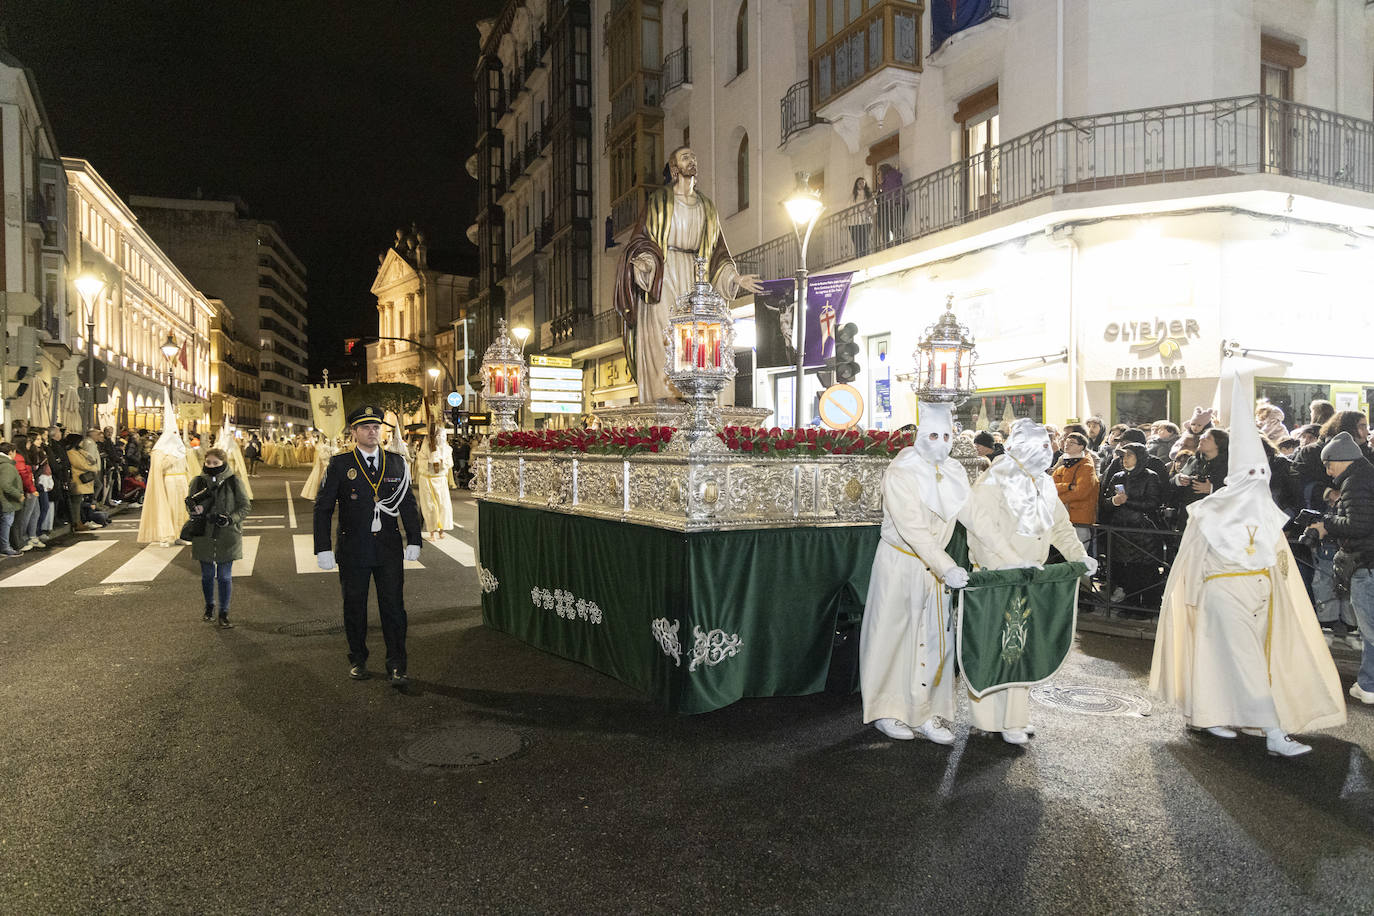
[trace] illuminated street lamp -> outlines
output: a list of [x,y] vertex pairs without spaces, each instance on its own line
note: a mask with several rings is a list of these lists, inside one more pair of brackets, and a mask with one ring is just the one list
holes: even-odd
[[83,305],[87,330],[86,338],[87,352],[87,376],[86,383],[90,390],[90,396],[87,407],[86,425],[88,429],[95,428],[95,389],[94,366],[94,345],[95,305],[105,290],[106,282],[104,276],[91,272],[82,273],[76,280],[75,284]]
[[531,329],[524,327],[517,327],[512,329],[511,333],[519,343],[522,354],[525,348],[526,343],[531,333]]
[[793,313],[796,360],[793,427],[802,426],[802,409],[805,350],[805,332],[807,311],[807,251],[809,240],[824,206],[820,199],[819,191],[810,187],[809,173],[799,172],[796,176],[796,186],[792,194],[783,203],[792,222],[795,236],[799,247],[799,265],[796,272],[796,290]]

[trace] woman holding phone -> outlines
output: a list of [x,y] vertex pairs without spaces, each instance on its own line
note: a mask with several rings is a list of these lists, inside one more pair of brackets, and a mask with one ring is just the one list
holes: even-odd
[[[1115,473],[1110,482],[1111,488],[1102,506],[1103,515],[1112,526],[1131,529],[1159,529],[1164,486],[1158,475],[1147,466],[1147,451],[1144,445],[1132,442],[1120,448],[1122,470]],[[1136,530],[1115,534],[1111,552],[1114,589],[1111,597],[1113,601],[1156,608],[1161,586],[1162,544],[1160,536]],[[1127,611],[1122,616],[1145,617],[1146,613]]]

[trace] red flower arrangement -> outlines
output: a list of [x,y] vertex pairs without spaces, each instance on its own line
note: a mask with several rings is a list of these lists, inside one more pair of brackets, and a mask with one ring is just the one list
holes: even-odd
[[[718,436],[730,450],[749,456],[828,455],[862,455],[891,457],[914,441],[911,433],[876,430],[831,430],[812,427],[792,429],[727,426]],[[669,443],[676,429],[665,426],[591,430],[545,430],[500,432],[491,438],[491,448],[497,451],[512,450],[629,456],[643,452],[657,453]]]

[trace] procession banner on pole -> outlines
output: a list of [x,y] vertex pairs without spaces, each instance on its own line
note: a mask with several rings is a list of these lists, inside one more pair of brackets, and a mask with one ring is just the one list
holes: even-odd
[[823,368],[827,359],[835,355],[835,334],[841,323],[853,275],[848,273],[810,277],[808,282],[806,338],[804,343],[806,368]]
[[1040,569],[1028,568],[972,572],[968,586],[959,591],[959,621],[957,643],[959,665],[969,691],[976,697],[1011,687],[1027,687],[1051,677],[1059,670],[1071,649],[1075,630],[1079,578],[1087,572],[1083,563],[1059,563]]
[[[756,366],[760,368],[796,366],[794,325],[796,281],[790,278],[762,281],[763,292],[755,295]],[[812,276],[808,280],[805,368],[819,368],[834,354],[835,332],[841,324],[853,273]]]
[[340,385],[324,385],[322,386],[310,386],[310,397],[314,426],[329,438],[335,438],[343,435],[345,418],[343,408],[343,399]]

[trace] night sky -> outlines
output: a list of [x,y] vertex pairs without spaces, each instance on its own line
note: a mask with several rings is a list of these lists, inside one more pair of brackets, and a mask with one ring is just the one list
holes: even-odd
[[475,275],[478,254],[464,236],[475,210],[476,188],[463,166],[475,143],[471,79],[477,51],[476,21],[498,12],[506,0],[414,0],[398,3],[340,0],[7,0],[0,9],[10,52],[34,72],[62,155],[87,158],[121,196],[241,196],[256,217],[275,220],[309,272],[311,380],[342,356],[342,338],[376,332],[376,300],[369,293],[378,259],[398,227],[419,224],[433,251],[450,253]]

